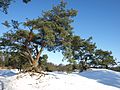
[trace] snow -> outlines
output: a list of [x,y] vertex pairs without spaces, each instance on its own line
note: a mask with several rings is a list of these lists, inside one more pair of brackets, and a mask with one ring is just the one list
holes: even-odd
[[0,70],[0,90],[6,90],[4,89],[9,90],[11,89],[5,89],[8,87],[8,83],[11,81],[8,79],[10,76],[10,79],[12,75],[13,76],[17,74],[17,70]]
[[113,71],[104,69],[100,70],[102,69],[97,70],[99,69],[95,69],[92,71],[82,72],[80,75],[88,78],[91,79],[95,80],[100,83],[107,85],[116,87],[120,88],[120,73],[118,72]]
[[[7,70],[0,71],[0,83],[0,87],[3,82],[5,88],[3,89],[6,90],[120,90],[120,72],[117,72],[105,69],[92,69],[92,70],[81,72],[83,73],[72,72],[74,73],[69,74],[62,72],[47,72],[47,75],[43,76],[40,78],[39,79],[40,75],[38,74],[36,74],[32,76],[29,75],[32,73],[28,73],[22,74],[24,73],[16,74],[18,72],[15,70],[11,70],[13,71]],[[1,87],[0,90],[2,90]]]
[[10,76],[12,76],[16,74],[15,71],[14,73],[12,69],[12,71],[10,70],[0,70],[0,76],[5,76],[3,77],[7,76],[5,77]]

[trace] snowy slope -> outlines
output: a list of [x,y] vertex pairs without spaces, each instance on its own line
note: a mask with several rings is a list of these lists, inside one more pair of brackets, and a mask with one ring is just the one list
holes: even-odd
[[120,88],[120,72],[110,71],[112,70],[100,69],[93,69],[95,70],[80,73],[81,76],[91,79],[95,80],[99,83],[107,85],[116,87]]
[[0,90],[2,90],[6,89],[10,80],[7,78],[14,75],[16,75],[15,70],[10,71],[12,70],[0,70]]
[[[11,80],[10,81],[7,85],[5,90],[120,90],[120,73],[118,72],[113,71],[104,69],[91,69],[93,70],[83,72],[81,73],[75,73],[69,74],[57,72],[47,73],[49,74],[42,77],[39,79],[38,80],[39,76],[38,74],[32,76],[31,77],[29,73],[23,74],[22,73],[20,74],[7,77],[7,80]],[[0,77],[2,77],[1,75]]]

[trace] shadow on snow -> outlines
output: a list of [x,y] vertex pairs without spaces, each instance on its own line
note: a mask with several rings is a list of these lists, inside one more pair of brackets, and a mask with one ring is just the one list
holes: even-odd
[[116,87],[120,88],[120,73],[118,72],[110,71],[106,71],[102,70],[100,71],[87,71],[80,73],[80,75],[85,77],[91,79],[97,80],[97,82],[107,85]]
[[17,74],[9,70],[0,70],[0,76],[5,76],[3,77],[8,76],[13,76]]

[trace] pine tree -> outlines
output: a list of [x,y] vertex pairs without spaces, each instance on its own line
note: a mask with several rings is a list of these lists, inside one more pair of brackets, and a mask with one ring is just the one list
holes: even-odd
[[91,37],[86,40],[81,38],[79,37],[81,36],[73,36],[71,41],[71,45],[69,49],[68,47],[69,50],[66,50],[64,53],[64,58],[66,59],[71,63],[73,63],[78,62],[79,64],[79,68],[80,66],[81,71],[86,70],[88,67],[88,63],[93,60],[94,60],[94,52],[96,48],[96,47],[95,43],[91,42],[92,37],[91,39]]
[[[116,63],[114,57],[112,56],[112,52],[111,51],[109,52],[110,51],[105,51],[101,49],[97,49],[95,52],[96,59],[95,59],[97,63],[97,65],[99,65],[104,68],[108,69],[110,65],[115,65]],[[94,64],[96,64],[95,62]]]
[[39,62],[41,61],[40,57],[42,57],[41,54],[45,48],[46,49],[49,51],[53,51],[54,52],[58,51],[62,51],[66,49],[66,46],[69,46],[71,42],[70,42],[72,34],[72,29],[71,24],[73,21],[72,17],[76,16],[77,12],[76,10],[70,9],[71,10],[66,9],[66,3],[64,2],[62,2],[58,5],[53,7],[52,10],[49,10],[45,12],[43,12],[42,17],[38,17],[38,18],[31,20],[28,19],[23,25],[27,28],[29,29],[27,30],[22,29],[19,27],[19,23],[16,21],[12,20],[12,26],[14,30],[12,31],[10,31],[3,35],[3,36],[1,39],[0,47],[4,49],[5,48],[10,52],[15,52],[19,53],[19,55],[25,59],[27,59],[32,68],[30,68],[34,70],[37,72],[41,71],[38,68]]
[[[3,13],[7,14],[9,12],[7,10],[11,4],[11,3],[15,1],[16,0],[0,0],[0,9]],[[25,2],[26,4],[32,0],[22,0],[24,4]]]

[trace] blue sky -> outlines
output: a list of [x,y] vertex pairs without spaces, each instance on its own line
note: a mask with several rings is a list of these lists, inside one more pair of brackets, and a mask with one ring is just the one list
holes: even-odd
[[[108,50],[113,52],[114,57],[116,57],[120,62],[120,37],[119,39],[120,33],[120,0],[64,0],[68,2],[67,8],[73,8],[77,10],[78,10],[78,14],[74,19],[74,23],[72,24],[74,28],[74,32],[75,34],[80,36],[83,38],[87,38],[91,36],[93,37],[93,42],[95,42],[98,48],[100,48],[104,50]],[[6,16],[4,13],[0,12],[0,23],[2,22],[4,22],[4,20],[9,20],[14,19],[20,21],[24,21],[26,17],[27,18],[31,19],[40,16],[42,11],[45,11],[52,8],[52,6],[58,4],[60,0],[31,0],[33,1],[27,4],[22,3],[22,0],[16,0],[16,2],[12,4],[8,10],[8,14]],[[61,63],[62,61],[62,55],[59,53],[55,54],[51,53],[49,53],[49,59],[55,63]],[[3,26],[0,24],[0,36],[5,32],[7,31],[4,26]]]

